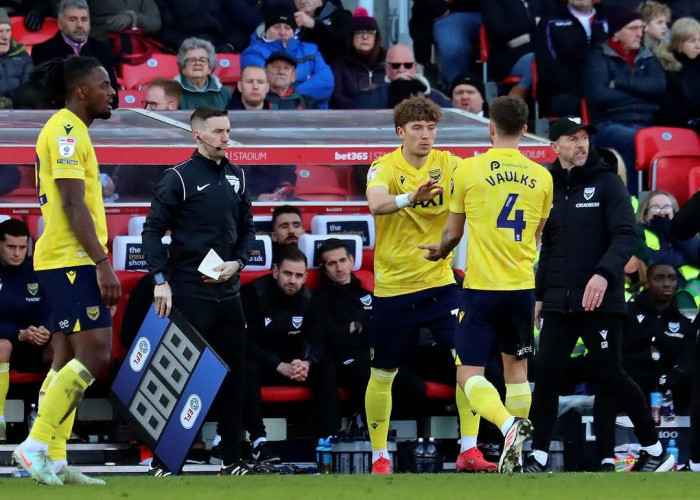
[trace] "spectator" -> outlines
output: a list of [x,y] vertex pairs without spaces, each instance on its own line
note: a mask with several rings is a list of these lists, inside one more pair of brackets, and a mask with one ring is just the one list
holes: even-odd
[[196,38],[208,41],[221,52],[226,51],[230,52],[232,48],[226,45],[230,38],[224,27],[224,18],[223,0],[156,0],[161,17],[160,39],[165,46],[176,52],[187,38]]
[[450,2],[439,0],[415,0],[409,25],[409,29],[416,52],[416,61],[428,67],[431,62],[431,49],[434,42],[439,54],[442,77],[449,85],[459,74],[470,71],[470,62],[472,58],[472,47],[477,40],[479,27],[482,21],[481,10],[483,1],[479,0],[454,0]]
[[182,86],[176,81],[163,77],[159,77],[150,81],[147,85],[146,96],[144,104],[145,109],[153,111],[164,111],[177,110],[182,96]]
[[254,65],[250,65],[241,72],[241,77],[236,89],[227,105],[227,109],[242,110],[264,110],[265,100],[270,88],[265,67]]
[[299,28],[297,34],[300,40],[317,45],[325,61],[330,64],[337,59],[345,56],[348,49],[348,36],[350,32],[352,15],[349,10],[344,9],[341,0],[294,0],[294,4],[297,10],[294,14],[296,24]]
[[[111,49],[107,44],[100,42],[89,36],[91,28],[89,7],[85,0],[62,0],[58,7],[58,22],[59,32],[47,41],[33,46],[31,56],[36,66],[55,58],[63,59],[77,55],[96,58],[107,71],[109,76],[112,88],[119,92],[116,77],[116,67]],[[115,109],[118,105],[118,96],[115,94],[111,107]]]
[[266,13],[272,8],[280,6],[284,6],[290,9],[294,7],[293,0],[269,0],[265,1],[257,0],[224,0],[224,4],[228,19],[227,31],[229,31],[230,42],[233,46],[236,53],[241,53],[249,44],[250,36],[265,19]]
[[279,457],[266,444],[266,434],[261,411],[261,385],[300,385],[310,387],[313,392],[313,411],[317,437],[326,437],[338,431],[341,421],[336,379],[333,365],[322,353],[321,339],[317,338],[311,292],[304,284],[307,276],[306,257],[297,247],[288,246],[280,258],[273,266],[272,273],[251,282],[243,287],[242,294],[247,326],[246,386],[244,400],[244,421],[253,445],[252,454],[253,459],[262,462],[279,461]]
[[700,237],[696,236],[686,240],[681,240],[675,237],[671,230],[671,222],[679,208],[678,202],[670,192],[660,190],[651,192],[640,204],[636,215],[646,246],[646,259],[647,263],[663,262],[674,266],[681,274],[686,281],[698,277],[698,259],[700,244]]
[[488,105],[485,101],[484,96],[485,92],[483,82],[466,74],[464,74],[457,77],[451,84],[451,90],[452,106],[459,109],[475,114],[480,117],[488,117]]
[[193,109],[203,106],[209,106],[221,109],[225,108],[231,97],[231,90],[222,85],[218,77],[212,74],[217,64],[216,54],[212,43],[204,39],[188,38],[182,42],[177,55],[177,62],[181,73],[173,79],[182,86],[182,94],[179,105],[179,109]]
[[693,369],[691,359],[697,331],[692,325],[690,320],[679,311],[674,297],[678,287],[676,271],[673,266],[662,262],[657,262],[648,267],[645,290],[628,302],[627,320],[622,339],[622,358],[624,368],[643,391],[648,401],[650,392],[672,390],[677,409],[687,407],[690,401],[690,377]]
[[0,281],[3,285],[0,289],[0,442],[6,441],[5,403],[9,386],[9,377],[10,361],[14,345],[18,342],[25,342],[35,346],[45,346],[49,340],[51,332],[47,328],[51,328],[47,306],[36,279],[31,260],[27,258],[28,245],[30,234],[26,224],[16,219],[10,219],[0,223]]
[[296,79],[296,70],[297,64],[296,60],[287,53],[283,51],[279,51],[271,54],[268,58],[265,64],[265,69],[269,85],[269,90],[267,94],[265,105],[267,109],[297,110],[311,108],[313,101],[311,97],[302,95],[294,88],[293,83]]
[[535,58],[538,74],[538,100],[545,116],[579,116],[581,112],[581,100],[584,96],[583,87],[583,70],[586,57],[591,50],[604,42],[606,38],[606,23],[598,8],[593,6],[593,0],[564,0],[553,5],[537,26],[534,39]]
[[[392,108],[399,102],[405,98],[420,93],[441,107],[451,107],[451,101],[442,93],[432,88],[427,79],[417,73],[417,64],[412,49],[406,45],[398,44],[387,49],[385,64],[386,79],[389,83],[389,98],[387,107]],[[391,85],[400,80],[412,81],[411,85],[399,84]]]
[[[319,287],[314,293],[314,302],[313,309],[318,312],[318,325],[324,348],[334,363],[339,385],[349,393],[356,408],[364,410],[365,392],[370,374],[370,351],[369,332],[373,298],[372,292],[364,288],[359,280],[352,272],[355,260],[344,243],[334,237],[325,241],[319,252],[321,257],[323,273]],[[409,368],[402,366],[397,375],[392,386],[392,400],[411,412],[413,417],[420,413],[425,403],[425,381]],[[453,359],[449,354],[448,368]],[[451,374],[454,379],[454,368]]]
[[661,109],[659,120],[661,124],[680,127],[687,126],[691,121],[700,118],[700,56],[700,24],[695,18],[681,18],[674,23],[671,29],[670,42],[662,44],[654,50],[666,73],[667,85],[667,91]]
[[347,56],[332,63],[335,87],[331,101],[331,107],[335,109],[382,109],[386,107],[387,97],[387,84],[385,80],[386,75],[384,62],[387,52],[381,45],[381,34],[377,23],[374,18],[366,16],[357,16],[352,18],[352,43]]
[[652,50],[663,42],[668,42],[668,26],[671,20],[671,10],[666,4],[653,1],[645,1],[639,5],[638,10],[645,25],[644,34],[644,45]]
[[89,0],[91,11],[92,37],[104,43],[110,43],[109,34],[122,32],[126,30],[140,31],[149,36],[157,35],[161,28],[161,16],[155,0]]
[[531,66],[534,59],[534,46],[532,42],[536,27],[543,10],[542,2],[537,0],[526,2],[519,0],[491,0],[482,3],[482,11],[483,23],[486,28],[490,49],[489,64],[489,78],[498,81],[510,76],[520,77],[520,81],[510,89],[509,95],[525,99],[532,86],[532,77]]
[[296,62],[296,79],[292,82],[299,93],[310,97],[316,101],[319,108],[328,109],[328,101],[332,93],[334,84],[333,75],[331,70],[324,60],[318,48],[315,44],[304,42],[293,35],[296,25],[292,11],[285,8],[273,8],[267,14],[265,24],[252,34],[250,45],[241,55],[241,68],[254,64],[263,66],[271,54],[275,52],[285,52]]
[[2,9],[0,9],[0,104],[0,108],[11,108],[13,94],[21,85],[28,81],[30,73],[33,67],[32,59],[27,52],[24,46],[12,38],[12,27],[7,13]]
[[[599,146],[617,150],[625,164],[628,179],[635,179],[635,164],[634,137],[637,130],[652,125],[654,116],[666,89],[666,80],[659,62],[649,49],[641,46],[644,24],[639,14],[632,10],[621,10],[612,13],[608,18],[609,33],[607,41],[588,55],[584,71],[584,87],[591,118],[598,131],[596,141]],[[629,181],[627,188],[632,195],[636,195],[637,183]]]

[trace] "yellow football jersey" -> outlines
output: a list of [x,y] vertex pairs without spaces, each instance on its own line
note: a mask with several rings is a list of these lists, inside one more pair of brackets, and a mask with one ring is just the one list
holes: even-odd
[[72,230],[62,206],[62,201],[55,179],[82,179],[85,184],[85,192],[84,201],[91,214],[98,238],[107,253],[107,228],[97,159],[85,123],[68,109],[61,109],[50,118],[40,133],[37,141],[35,170],[37,182],[37,190],[44,220],[44,231],[37,242],[34,257],[34,269],[39,270],[53,269],[93,264],[92,260],[81,246]]
[[374,263],[375,279],[375,296],[388,297],[405,294],[454,283],[454,279],[449,259],[433,263],[423,258],[425,251],[416,248],[420,244],[440,242],[442,230],[448,216],[449,190],[453,170],[461,159],[448,152],[432,150],[423,166],[418,170],[407,162],[399,148],[376,160],[369,169],[366,187],[383,186],[393,195],[408,193],[430,178],[438,180],[445,188],[444,193],[427,202],[418,202],[395,213],[375,216],[376,242]]
[[534,288],[534,266],[536,251],[536,230],[542,218],[548,218],[552,202],[552,177],[546,168],[528,159],[517,150],[492,148],[483,155],[463,160],[453,173],[453,191],[449,209],[455,213],[465,213],[467,221],[467,267],[465,271],[464,288],[484,290],[521,290]]

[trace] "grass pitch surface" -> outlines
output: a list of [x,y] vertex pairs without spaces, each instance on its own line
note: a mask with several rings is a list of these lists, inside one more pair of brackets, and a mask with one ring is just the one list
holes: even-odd
[[107,476],[107,486],[73,486],[53,487],[41,486],[28,479],[0,479],[0,493],[4,499],[57,500],[113,500],[136,499],[161,500],[214,500],[219,499],[234,500],[375,500],[407,499],[412,500],[443,500],[472,499],[485,500],[511,498],[544,500],[553,499],[602,499],[625,500],[648,499],[664,500],[700,498],[700,474],[689,473],[599,474],[587,473],[495,475],[449,474],[402,474],[380,477],[365,475],[325,475],[224,477],[208,476],[184,476],[161,478],[141,476]]

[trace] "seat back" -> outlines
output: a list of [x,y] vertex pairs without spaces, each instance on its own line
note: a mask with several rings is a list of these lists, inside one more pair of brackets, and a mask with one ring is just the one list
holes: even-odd
[[689,192],[688,183],[690,173],[693,169],[700,165],[700,149],[695,155],[688,152],[679,152],[659,153],[653,160],[654,165],[652,174],[653,178],[653,184],[650,189],[657,190],[664,190],[672,193],[681,206],[687,201]]
[[311,201],[315,200],[330,201],[345,201],[348,197],[352,195],[350,186],[348,186],[346,176],[338,172],[337,168],[343,168],[324,165],[298,165],[296,169],[296,175],[295,196],[303,200]]
[[18,42],[26,46],[31,54],[31,47],[52,38],[58,31],[58,24],[56,18],[45,18],[40,29],[36,32],[28,31],[24,25],[25,16],[12,16],[10,20],[12,28],[12,37]]
[[119,99],[119,108],[144,108],[143,104],[142,104],[146,97],[146,90],[142,89],[140,90],[131,89],[127,90],[120,90],[118,95]]
[[[643,184],[643,174],[651,168],[653,158],[660,152],[680,149],[692,151],[694,149],[700,152],[700,140],[695,132],[689,129],[670,127],[648,127],[638,131],[635,135],[635,168],[638,173],[638,187],[640,191],[644,189]],[[654,183],[650,178],[650,184]]]
[[240,81],[241,74],[240,59],[240,54],[217,54],[217,66],[213,72],[214,75],[218,77],[222,84],[226,85],[229,84],[234,84]]
[[158,77],[173,78],[179,74],[179,68],[177,64],[177,57],[171,54],[155,53],[145,62],[139,65],[121,64],[121,77],[119,82],[122,88],[138,90],[153,79]]

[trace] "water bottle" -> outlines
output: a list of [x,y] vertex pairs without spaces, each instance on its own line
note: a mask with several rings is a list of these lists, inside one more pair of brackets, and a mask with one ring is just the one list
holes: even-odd
[[323,464],[323,460],[324,442],[323,438],[318,438],[318,444],[315,450],[316,452],[316,461],[317,469],[318,473],[322,473]]
[[425,456],[434,457],[436,456],[437,452],[435,441],[434,437],[429,437],[428,445],[427,446],[425,452]]
[[32,428],[37,417],[37,410],[36,405],[37,404],[33,403],[31,405],[29,414],[27,418],[27,423],[28,429],[30,432]]
[[414,455],[420,457],[424,456],[425,454],[424,440],[421,436],[421,438],[419,438],[414,451]]
[[672,391],[669,388],[664,394],[662,399],[661,410],[661,415],[664,422],[670,422],[675,420],[675,411]]
[[661,406],[663,395],[659,392],[652,392],[650,395],[650,404],[651,414],[655,425],[658,426],[661,420]]
[[330,438],[323,440],[322,453],[322,461],[321,474],[330,474],[332,471],[332,460],[331,443],[331,439]]
[[667,452],[674,457],[674,464],[673,469],[675,470],[677,468],[678,462],[679,451],[676,445],[676,440],[672,438],[670,438],[668,443]]

